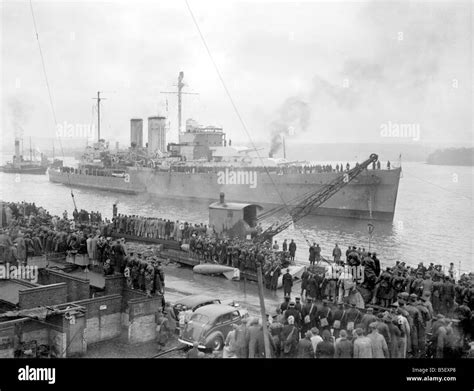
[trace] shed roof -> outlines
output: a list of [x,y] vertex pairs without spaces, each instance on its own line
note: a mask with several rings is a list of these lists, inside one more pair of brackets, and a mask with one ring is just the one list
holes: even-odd
[[241,210],[249,206],[254,206],[258,209],[256,210],[261,210],[264,208],[263,207],[257,204],[246,203],[226,202],[223,204],[219,202],[215,202],[209,205],[210,210],[211,209],[216,209],[237,210]]

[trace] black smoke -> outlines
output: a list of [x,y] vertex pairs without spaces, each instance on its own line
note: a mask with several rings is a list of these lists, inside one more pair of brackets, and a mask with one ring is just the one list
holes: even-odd
[[282,136],[288,136],[290,137],[298,133],[304,132],[308,129],[311,113],[308,103],[296,97],[290,97],[283,103],[277,111],[276,119],[270,123],[271,142],[269,156],[273,156],[282,148]]

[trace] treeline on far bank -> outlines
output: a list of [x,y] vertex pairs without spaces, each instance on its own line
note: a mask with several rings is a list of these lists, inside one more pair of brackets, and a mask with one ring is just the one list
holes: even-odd
[[438,165],[451,165],[470,166],[474,166],[474,148],[449,148],[447,149],[437,150],[429,155],[427,159],[427,164]]

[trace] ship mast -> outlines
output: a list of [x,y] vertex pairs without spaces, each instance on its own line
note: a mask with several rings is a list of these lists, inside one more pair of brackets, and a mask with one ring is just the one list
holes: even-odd
[[178,86],[178,91],[176,92],[171,92],[163,91],[159,93],[166,94],[177,94],[178,98],[178,135],[182,130],[182,96],[183,94],[192,95],[200,95],[197,93],[183,92],[182,90],[186,85],[187,84],[183,83],[184,73],[182,70],[179,74],[178,79],[178,84],[174,86]]
[[102,98],[100,97],[101,91],[97,91],[97,97],[91,99],[97,100],[97,112],[98,130],[98,140],[99,142],[101,138],[100,135],[100,101],[105,99],[107,98]]

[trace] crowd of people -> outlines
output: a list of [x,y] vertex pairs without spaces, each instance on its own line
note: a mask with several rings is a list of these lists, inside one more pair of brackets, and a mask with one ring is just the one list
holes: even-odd
[[[273,357],[460,357],[472,341],[474,300],[474,273],[460,275],[452,263],[447,270],[431,262],[427,267],[421,262],[415,267],[397,261],[392,267],[382,267],[376,253],[352,246],[347,247],[344,258],[341,248],[336,244],[330,262],[322,257],[319,244],[309,245],[309,265],[302,274],[300,296],[292,300],[293,277],[286,268],[294,261],[296,249],[294,241],[283,241],[281,248],[277,242],[260,244],[247,240],[219,238],[207,226],[134,216],[116,215],[112,221],[102,219],[100,213],[77,212],[74,219],[68,219],[66,211],[62,217],[52,215],[43,208],[31,203],[1,203],[0,258],[2,262],[27,264],[29,257],[56,253],[71,256],[86,256],[105,274],[124,273],[128,288],[142,290],[150,296],[164,292],[164,273],[154,252],[127,251],[123,239],[113,240],[110,236],[112,232],[148,235],[187,244],[190,252],[203,260],[232,266],[244,270],[254,270],[257,263],[262,265],[265,286],[270,289],[276,289],[278,278],[282,273],[285,300],[278,309],[275,319],[270,317],[267,325]],[[234,328],[226,340],[226,355],[240,357],[260,357],[264,354],[263,327],[254,318],[247,323]]]
[[103,220],[99,212],[73,211],[74,219],[69,219],[66,210],[61,217],[52,215],[42,207],[38,207],[33,203],[22,202],[18,203],[1,203],[0,258],[1,262],[13,265],[20,264],[24,265],[28,264],[28,259],[35,256],[46,255],[50,258],[56,254],[73,260],[80,257],[87,257],[91,270],[96,270],[108,276],[118,272],[125,275],[128,288],[145,291],[148,295],[160,294],[164,293],[164,273],[160,262],[153,252],[127,252],[124,239],[114,240],[110,237],[112,222],[107,219]]
[[[397,301],[391,304],[389,309],[368,307],[364,310],[358,309],[354,303],[339,302],[335,308],[326,298],[320,304],[308,296],[305,303],[298,298],[294,301],[287,297],[277,310],[277,314],[274,318],[268,317],[267,328],[271,357],[295,358],[456,358],[468,356],[474,357],[474,343],[472,339],[474,328],[474,319],[471,309],[464,305],[457,307],[454,319],[433,312],[429,301],[413,293],[403,292],[397,297]],[[228,334],[225,342],[224,357],[253,358],[266,357],[263,328],[261,322],[255,317],[240,325],[235,325],[232,331]]]
[[[219,237],[211,226],[201,223],[201,224],[176,221],[160,218],[144,217],[133,215],[118,214],[112,220],[111,228],[113,232],[141,237],[176,241],[192,255],[201,261],[215,263],[234,267],[255,274],[257,262],[263,265],[263,271],[265,279],[265,284],[268,289],[276,289],[276,283],[283,268],[287,267],[294,261],[296,250],[296,244],[292,239],[290,244],[285,239],[280,252],[280,247],[276,241],[273,245],[268,242],[256,245],[252,240],[244,240],[239,238]],[[256,233],[261,231],[261,227],[257,227]]]
[[[282,175],[285,174],[303,174],[326,173],[333,173],[331,172],[341,173],[345,171],[349,171],[351,168],[350,162],[345,164],[339,163],[334,166],[330,164],[323,165],[319,164],[294,164],[280,165],[276,167],[268,166],[270,167],[259,167],[251,166],[247,169],[253,171],[274,173]],[[204,164],[199,166],[191,165],[174,165],[170,166],[169,171],[173,172],[198,173],[216,173],[217,171],[222,169],[222,167],[211,164],[208,165]],[[372,169],[381,170],[381,165],[380,160],[372,164]],[[391,169],[391,163],[387,160],[387,169]]]
[[[416,357],[454,358],[466,356],[474,357],[474,273],[462,274],[455,282],[456,272],[452,263],[446,272],[440,265],[431,264],[426,268],[422,262],[415,268],[400,262],[382,271],[376,254],[351,246],[347,249],[344,261],[338,244],[333,249],[333,262],[325,264],[314,260],[317,245],[313,244],[309,249],[310,264],[303,273],[301,283],[301,294],[293,300],[287,291],[283,303],[278,307],[276,316],[268,319],[267,325],[272,357],[325,358],[397,358]],[[263,327],[255,317],[245,324],[235,327],[227,337],[224,357],[261,357],[265,355]]]

